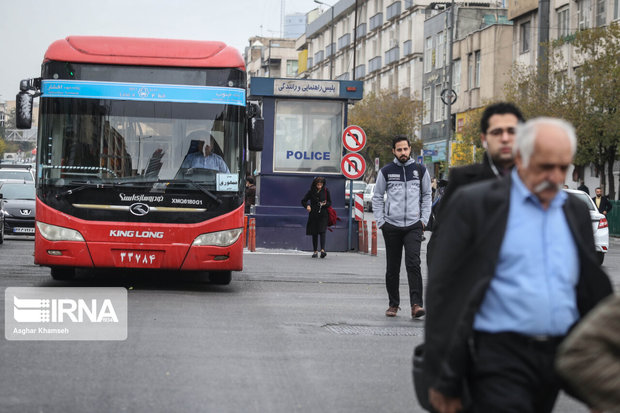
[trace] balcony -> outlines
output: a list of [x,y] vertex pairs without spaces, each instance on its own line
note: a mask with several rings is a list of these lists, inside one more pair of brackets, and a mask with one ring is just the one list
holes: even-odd
[[413,41],[409,40],[403,43],[403,57],[406,56],[407,56],[413,53],[412,42]]
[[351,42],[351,35],[348,33],[339,38],[338,41],[338,50],[340,50],[348,46]]
[[381,27],[383,23],[383,13],[377,13],[377,14],[371,17],[369,23],[369,31],[372,31],[377,29]]
[[369,73],[372,73],[381,69],[381,58],[382,57],[378,56],[369,61]]
[[311,57],[310,56],[307,60],[307,67],[308,69],[312,68],[313,64],[313,58]]
[[325,59],[324,55],[324,51],[322,50],[314,54],[314,60],[315,64],[318,64]]
[[385,52],[385,64],[387,65],[391,63],[396,62],[399,60],[400,56],[399,51],[399,47],[397,46],[392,48]]
[[355,69],[355,79],[359,79],[364,77],[366,74],[366,67],[363,63],[362,65],[358,65]]
[[386,14],[387,20],[390,21],[398,17],[401,13],[401,1],[397,1],[388,6],[386,12]]
[[415,5],[415,2],[412,0],[404,0],[405,4],[405,9],[407,9],[407,10],[411,8]]
[[334,50],[334,43],[330,43],[332,44],[327,45],[325,51],[325,56],[326,58],[332,56],[332,55],[335,51]]
[[356,40],[357,40],[367,35],[367,24],[365,23],[361,23],[363,24],[358,25],[356,29]]
[[342,80],[344,81],[349,80],[349,72],[346,72],[336,77],[336,80]]

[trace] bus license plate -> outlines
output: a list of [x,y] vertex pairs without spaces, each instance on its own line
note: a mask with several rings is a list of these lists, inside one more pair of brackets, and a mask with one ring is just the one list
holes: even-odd
[[159,268],[162,262],[164,251],[126,250],[112,250],[114,260],[114,264],[118,267],[147,268]]
[[35,233],[35,228],[33,227],[17,227],[13,229],[14,233]]

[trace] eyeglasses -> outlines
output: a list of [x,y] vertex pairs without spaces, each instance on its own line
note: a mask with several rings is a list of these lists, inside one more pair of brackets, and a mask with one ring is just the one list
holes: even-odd
[[488,131],[487,134],[493,136],[501,136],[505,133],[509,134],[510,135],[514,135],[516,132],[516,128],[512,127],[507,127],[509,128],[496,128]]

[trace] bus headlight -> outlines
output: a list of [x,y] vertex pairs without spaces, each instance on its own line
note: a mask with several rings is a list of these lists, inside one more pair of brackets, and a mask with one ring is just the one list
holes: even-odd
[[46,239],[52,241],[79,241],[84,242],[84,238],[79,232],[75,230],[57,226],[43,223],[41,222],[37,222],[37,227],[41,235]]
[[242,233],[241,227],[236,229],[228,230],[202,234],[197,237],[192,244],[192,246],[214,246],[225,247],[231,245],[237,241]]

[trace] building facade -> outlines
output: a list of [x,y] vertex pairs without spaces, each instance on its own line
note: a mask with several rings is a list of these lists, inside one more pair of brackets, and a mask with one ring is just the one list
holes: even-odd
[[[457,122],[462,123],[467,113],[493,100],[502,99],[504,95],[503,87],[510,75],[512,63],[512,24],[507,18],[507,9],[478,4],[474,7],[456,4],[455,9],[453,35],[450,43],[451,8],[444,4],[436,4],[434,9],[427,10],[428,19],[424,22],[424,60],[422,94],[425,109],[421,134],[427,156],[425,162],[436,176],[440,175],[440,164],[446,161],[453,151],[453,145],[457,144],[453,131],[457,126]],[[451,95],[455,97],[454,102],[448,107]]]
[[299,76],[316,79],[363,80],[365,94],[382,90],[391,90],[403,95],[420,98],[422,59],[422,29],[427,1],[415,2],[411,0],[341,0],[325,10],[317,19],[307,25],[304,44],[298,45],[300,50],[307,50],[307,61],[306,70]]

